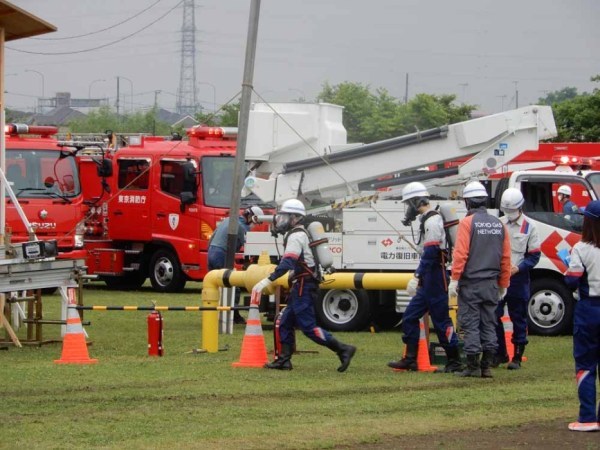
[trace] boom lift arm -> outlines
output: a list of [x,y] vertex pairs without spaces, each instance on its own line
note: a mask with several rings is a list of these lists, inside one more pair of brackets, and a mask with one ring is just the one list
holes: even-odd
[[[255,194],[263,200],[281,202],[289,198],[303,197],[307,198],[334,199],[357,193],[359,183],[398,170],[406,171],[471,156],[459,169],[459,178],[467,179],[499,172],[505,165],[524,151],[538,148],[539,141],[556,136],[556,127],[550,106],[531,106],[368,144],[349,145],[345,143],[346,135],[341,122],[341,107],[328,104],[279,104],[272,106],[257,103],[251,112],[247,151],[247,160],[253,163],[254,173],[245,180],[245,189]],[[265,134],[265,124],[270,131]],[[287,128],[293,132],[283,132]]]

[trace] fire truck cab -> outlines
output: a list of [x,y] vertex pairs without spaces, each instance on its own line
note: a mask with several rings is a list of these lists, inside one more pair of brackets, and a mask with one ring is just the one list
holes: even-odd
[[[111,155],[112,173],[105,177],[109,192],[95,178],[97,156],[81,157],[82,179],[95,179],[88,192],[90,212],[86,220],[85,246],[88,253],[87,262],[89,274],[97,275],[111,287],[128,289],[140,287],[148,277],[155,290],[161,292],[177,292],[183,289],[187,280],[202,280],[207,271],[207,252],[210,238],[217,224],[229,214],[237,133],[236,129],[196,126],[187,131],[189,140],[167,140],[163,138],[139,136],[130,138],[128,146],[119,149]],[[255,198],[245,202],[241,207],[247,207],[257,203]]]
[[[83,219],[85,209],[75,153],[60,146],[55,136],[59,130],[54,126],[31,126],[20,124],[7,124],[5,130],[6,154],[6,177],[38,239],[42,240],[57,239],[58,258],[83,258]],[[24,242],[31,239],[28,231],[11,199],[6,193],[6,223],[10,229],[12,242]]]

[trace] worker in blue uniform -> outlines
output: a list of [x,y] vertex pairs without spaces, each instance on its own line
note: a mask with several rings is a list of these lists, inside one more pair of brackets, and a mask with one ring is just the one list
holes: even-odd
[[280,370],[293,370],[291,360],[295,339],[293,330],[296,326],[310,339],[319,345],[323,345],[336,353],[342,364],[336,369],[341,373],[347,369],[356,351],[356,347],[342,343],[325,330],[317,326],[314,307],[314,301],[318,292],[319,282],[316,276],[316,262],[309,244],[309,238],[307,232],[302,223],[306,215],[305,207],[301,201],[296,199],[289,199],[284,202],[275,217],[273,227],[273,231],[279,234],[284,234],[284,252],[283,257],[273,272],[267,277],[257,283],[253,288],[253,292],[261,293],[271,286],[273,282],[288,272],[292,270],[292,285],[287,302],[287,307],[282,311],[279,329],[281,346],[281,352],[276,360],[266,364],[264,368]]
[[420,262],[414,274],[414,278],[408,282],[407,291],[412,298],[403,316],[402,322],[403,340],[406,346],[406,353],[402,359],[389,362],[388,366],[394,369],[417,371],[417,363],[418,347],[420,336],[420,319],[429,311],[439,341],[447,354],[447,363],[442,371],[448,373],[462,371],[464,367],[460,360],[457,336],[452,322],[449,316],[448,285],[446,242],[443,220],[440,214],[431,207],[429,200],[430,194],[421,182],[412,182],[403,187],[402,200],[407,206],[406,217],[403,223],[406,225],[419,218],[420,225],[418,246],[421,253]]
[[[516,188],[507,188],[502,195],[500,208],[504,215],[500,219],[508,232],[511,245],[511,277],[506,296],[500,300],[496,311],[497,321],[496,328],[498,340],[498,348],[492,367],[496,367],[500,364],[508,362],[507,369],[512,370],[520,369],[523,355],[527,344],[527,307],[530,296],[530,272],[540,260],[541,252],[541,245],[537,229],[534,224],[523,215],[524,198],[520,190]],[[504,326],[501,320],[503,313],[506,305],[513,327],[512,342],[514,346],[514,354],[510,363],[506,347]]]
[[595,431],[600,430],[600,406],[597,398],[596,383],[600,368],[600,201],[596,200],[589,203],[584,212],[582,239],[572,249],[568,270],[565,275],[565,282],[571,289],[578,289],[578,300],[574,308],[573,347],[578,395],[580,404],[578,420],[569,424],[568,428],[573,431]]

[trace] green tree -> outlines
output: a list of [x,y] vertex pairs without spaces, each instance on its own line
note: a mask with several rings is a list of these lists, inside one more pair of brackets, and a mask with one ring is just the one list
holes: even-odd
[[[553,103],[552,106],[558,133],[557,137],[553,140],[557,142],[595,142],[600,141],[600,88],[595,88],[591,94],[585,93],[557,103]],[[600,82],[600,74],[591,78],[591,81]]]
[[468,120],[475,106],[466,104],[458,105],[454,103],[456,99],[456,95],[438,95],[420,94],[405,104],[390,95],[386,90],[381,88],[376,90],[376,94],[370,94],[369,87],[358,83],[345,82],[335,86],[325,83],[321,92],[317,97],[318,100],[344,106],[344,117],[343,122],[348,134],[348,142],[363,142],[367,143],[390,138],[451,123]]
[[154,108],[146,112],[139,112],[132,114],[119,116],[108,106],[104,106],[96,110],[90,112],[87,116],[73,120],[69,124],[70,131],[76,133],[102,133],[108,130],[121,133],[144,133],[160,135],[168,135],[173,131],[168,123],[156,119],[156,111]]
[[558,91],[549,92],[545,97],[539,98],[538,103],[544,105],[552,105],[560,103],[569,100],[573,99],[578,96],[577,88],[573,87],[566,87]]
[[222,107],[219,116],[219,122],[221,126],[237,127],[239,118],[240,106],[240,100],[236,103],[230,103]]

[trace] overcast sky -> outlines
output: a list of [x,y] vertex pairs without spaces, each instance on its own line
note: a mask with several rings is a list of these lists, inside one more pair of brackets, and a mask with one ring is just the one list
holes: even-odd
[[[404,98],[406,72],[409,76],[409,98],[418,93],[454,93],[462,101],[479,105],[485,113],[514,108],[517,88],[520,107],[535,102],[547,92],[574,85],[581,92],[594,89],[589,77],[600,73],[600,0],[370,0],[262,0],[261,5],[254,87],[268,101],[286,101],[302,97],[312,101],[324,83],[359,82],[375,88],[385,88],[396,98]],[[6,46],[6,103],[9,108],[33,110],[38,96],[52,97],[57,92],[70,91],[73,98],[108,97],[113,106],[116,98],[116,76],[127,77],[120,82],[124,110],[152,107],[155,90],[161,90],[157,100],[162,107],[174,110],[180,74],[181,32],[183,12],[181,0],[85,0],[11,0],[14,4],[55,25],[59,31],[39,37],[8,42]],[[212,110],[215,96],[217,105],[227,101],[241,90],[250,0],[196,0],[196,73],[198,98],[204,108]]]

